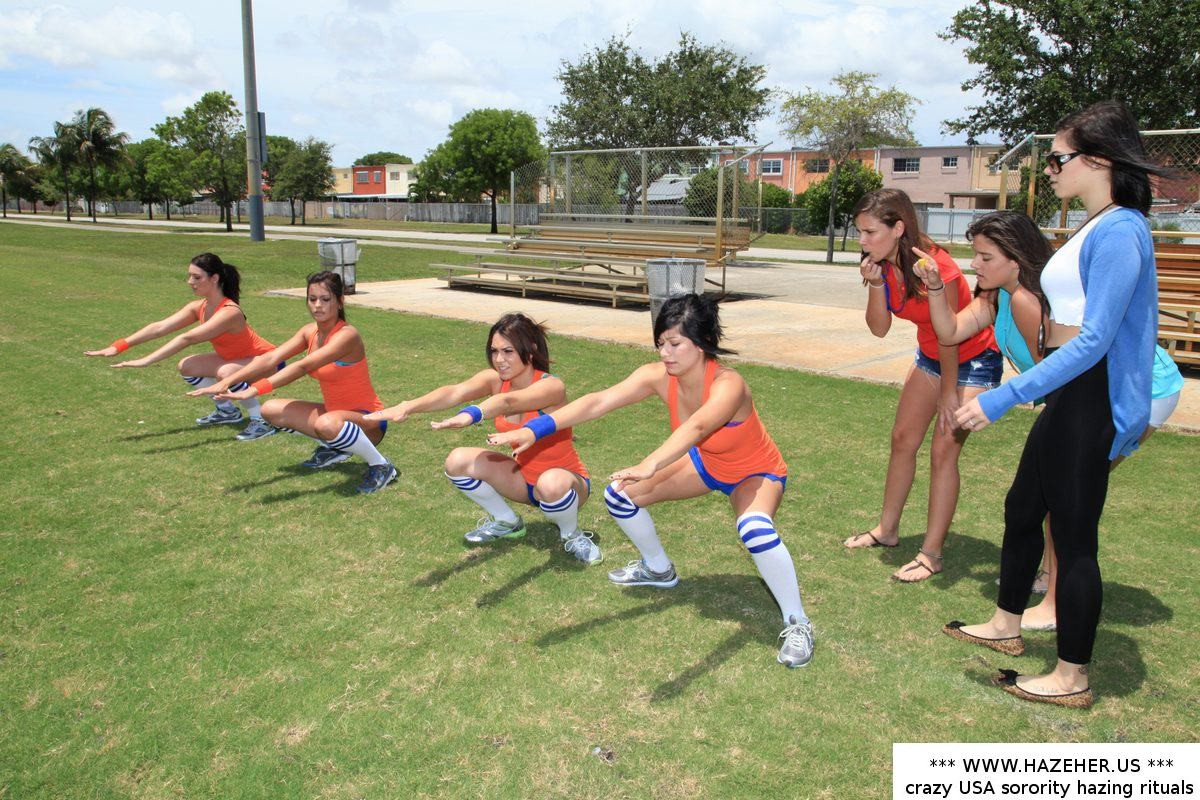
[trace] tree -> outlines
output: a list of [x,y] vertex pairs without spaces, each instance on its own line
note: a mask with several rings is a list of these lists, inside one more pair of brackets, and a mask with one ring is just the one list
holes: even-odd
[[390,151],[381,151],[366,154],[353,162],[353,166],[380,166],[386,164],[413,164],[412,158]]
[[791,96],[782,104],[782,119],[785,132],[802,145],[822,152],[829,157],[832,166],[829,202],[827,211],[828,229],[826,261],[832,263],[839,175],[845,161],[851,153],[862,148],[886,145],[915,145],[910,126],[913,108],[918,101],[913,96],[894,87],[882,90],[872,84],[877,75],[858,71],[848,71],[837,74],[832,81],[838,92],[829,94],[808,90]]
[[[7,205],[9,186],[18,183],[26,170],[30,165],[29,159],[25,156],[11,143],[0,144],[0,210],[2,210],[3,217],[7,218]],[[20,194],[16,194],[17,202],[17,211],[20,212]]]
[[626,39],[614,37],[573,64],[564,60],[556,77],[562,86],[563,101],[554,107],[547,126],[548,138],[556,147],[577,148],[675,147],[706,144],[751,138],[753,124],[766,115],[770,90],[761,86],[767,70],[724,47],[702,45],[688,33],[682,33],[676,50],[657,61],[648,61],[630,47]]
[[[710,167],[694,175],[688,183],[687,191],[683,201],[689,215],[695,217],[712,217],[716,214],[718,176],[716,167]],[[737,167],[730,171],[728,167],[723,167],[727,172],[722,184],[724,213],[732,217],[737,217],[738,213],[733,209],[734,181],[732,176],[736,175],[738,199],[739,205],[745,206],[749,202],[757,207],[757,182],[750,179]]]
[[306,210],[305,201],[321,199],[329,194],[333,186],[331,147],[328,143],[310,137],[300,144],[293,142],[294,148],[287,155],[283,165],[273,176],[272,197],[285,197],[290,201],[292,212],[292,225],[295,221],[295,200],[301,200],[301,224],[306,224]]
[[984,104],[968,108],[968,116],[943,123],[946,132],[974,135],[996,131],[1007,143],[1014,143],[1030,132],[1050,132],[1064,115],[1103,99],[1119,99],[1146,128],[1194,128],[1200,124],[1200,3],[1171,0],[982,0],[956,12],[950,27],[939,35],[946,41],[965,40],[967,61],[980,67],[980,73],[962,83],[963,91],[983,90]]
[[232,231],[231,205],[245,196],[246,186],[246,157],[245,130],[241,123],[242,116],[232,96],[225,92],[211,91],[177,117],[168,117],[166,121],[154,127],[154,132],[166,142],[184,148],[189,164],[189,170],[201,186],[211,194],[222,210],[227,231]]
[[296,141],[287,136],[267,135],[268,157],[264,166],[264,192],[273,201],[288,200],[291,208],[291,224],[295,225],[295,196],[287,193],[286,178],[287,165],[294,155],[299,146]]
[[[851,222],[850,215],[854,207],[864,195],[882,187],[882,175],[858,160],[848,159],[841,165],[833,226],[843,228],[842,248],[845,252],[847,235]],[[811,185],[797,200],[797,205],[805,209],[808,220],[819,220],[826,217],[833,191],[833,175]]]
[[417,170],[418,196],[444,195],[457,199],[478,199],[481,194],[487,196],[491,203],[491,233],[497,233],[497,200],[508,190],[511,172],[522,165],[543,159],[545,155],[533,117],[526,113],[509,110],[479,109],[469,113],[451,126],[448,139],[428,154]]
[[159,203],[164,205],[168,219],[170,219],[170,203],[173,198],[190,195],[194,187],[187,174],[185,163],[177,149],[158,138],[149,138],[126,146],[129,166],[125,173],[124,185],[129,195],[145,205],[149,219],[153,219],[153,205]]
[[62,190],[64,196],[67,222],[71,220],[71,190],[72,170],[77,167],[79,158],[78,131],[71,125],[60,122],[54,122],[54,135],[43,137],[35,137],[31,139],[29,145],[43,167],[44,181],[43,194],[57,198],[58,189]]
[[761,187],[763,216],[762,223],[762,233],[786,233],[791,226],[793,215],[792,209],[793,201],[792,193],[785,188],[769,183],[763,182]]
[[88,179],[86,192],[89,212],[95,224],[96,220],[95,202],[98,196],[97,167],[113,169],[125,160],[123,149],[129,138],[126,134],[115,130],[115,124],[107,112],[99,108],[78,111],[70,124],[76,130],[76,139],[79,150],[79,163],[86,168]]

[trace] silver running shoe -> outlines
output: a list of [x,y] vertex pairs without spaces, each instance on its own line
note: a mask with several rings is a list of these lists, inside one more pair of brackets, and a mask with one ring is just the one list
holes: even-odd
[[218,408],[211,413],[195,420],[196,424],[200,426],[208,426],[226,424],[240,424],[243,420],[243,416],[240,410],[235,408],[231,411],[224,411]]
[[789,668],[798,668],[806,666],[812,660],[814,644],[814,634],[812,624],[808,621],[799,624],[793,616],[788,626],[780,633],[779,638],[783,640],[777,659],[782,664]]
[[608,572],[608,579],[615,584],[627,586],[649,586],[663,588],[670,588],[678,585],[679,579],[672,563],[665,572],[659,573],[653,571],[641,560],[635,560],[630,562],[623,568]]
[[261,418],[253,418],[250,422],[235,438],[240,441],[252,441],[272,435],[278,432],[276,428]]
[[475,544],[487,543],[499,539],[514,539],[524,537],[526,530],[522,518],[518,517],[516,523],[507,523],[496,520],[489,516],[479,520],[476,528],[468,532],[464,536],[465,541]]
[[565,551],[586,564],[592,564],[599,563],[603,558],[600,548],[593,540],[594,533],[590,531],[585,531],[581,529],[577,529],[574,534],[567,538],[564,543]]
[[347,460],[351,458],[351,454],[347,452],[339,450],[323,445],[319,445],[314,451],[310,458],[300,464],[302,466],[314,469],[322,469]]
[[357,491],[363,494],[373,493],[383,488],[398,477],[398,470],[389,461],[382,464],[369,466],[364,478]]

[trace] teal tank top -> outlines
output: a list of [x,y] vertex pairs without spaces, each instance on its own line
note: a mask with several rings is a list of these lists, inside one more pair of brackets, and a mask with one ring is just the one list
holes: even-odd
[[997,343],[1003,353],[1021,373],[1028,371],[1035,363],[1026,343],[1017,326],[1011,310],[1011,295],[1005,289],[998,289],[998,308],[995,323],[995,334]]

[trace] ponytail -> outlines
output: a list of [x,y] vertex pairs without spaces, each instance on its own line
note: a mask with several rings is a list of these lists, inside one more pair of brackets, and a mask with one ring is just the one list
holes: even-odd
[[190,263],[205,271],[210,276],[217,275],[222,293],[236,304],[240,299],[240,275],[236,267],[221,260],[219,256],[205,252],[193,258]]

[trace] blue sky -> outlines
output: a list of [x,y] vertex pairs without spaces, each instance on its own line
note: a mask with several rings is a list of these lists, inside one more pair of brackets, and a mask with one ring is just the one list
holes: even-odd
[[[684,30],[706,43],[720,42],[768,68],[767,85],[782,92],[827,88],[831,76],[851,68],[878,73],[880,85],[894,85],[922,99],[912,126],[921,144],[960,143],[941,134],[941,123],[980,99],[961,92],[960,83],[975,72],[958,45],[937,37],[967,0],[843,2],[593,0],[586,2],[531,0],[522,3],[365,0],[257,0],[254,7],[259,106],[268,116],[268,132],[299,138],[315,136],[333,144],[335,163],[347,164],[368,151],[393,150],[419,159],[444,139],[449,124],[476,107],[523,109],[543,123],[560,96],[555,71],[613,35],[629,34],[631,45],[653,58],[671,50]],[[30,136],[50,134],[54,120],[67,120],[77,109],[99,105],[135,140],[151,136],[151,127],[213,89],[225,89],[244,104],[239,1],[147,0],[33,2],[0,0],[0,142],[12,142],[24,151]],[[757,142],[789,147],[774,114],[757,126]]]

